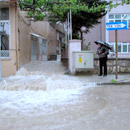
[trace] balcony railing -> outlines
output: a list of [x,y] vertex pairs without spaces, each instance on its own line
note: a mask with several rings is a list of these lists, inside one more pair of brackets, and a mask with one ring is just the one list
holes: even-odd
[[11,57],[10,56],[10,51],[8,50],[1,50],[1,58],[4,59]]

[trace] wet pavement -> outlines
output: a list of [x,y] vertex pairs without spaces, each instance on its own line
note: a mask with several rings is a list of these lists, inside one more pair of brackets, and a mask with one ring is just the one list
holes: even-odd
[[[24,66],[24,67],[19,70],[15,76],[8,77],[3,79],[0,83],[0,130],[129,130],[130,128],[130,90],[130,85],[128,84],[122,85],[121,83],[125,82],[129,83],[130,74],[124,75],[119,75],[118,83],[117,85],[112,85],[115,79],[115,75],[109,75],[106,77],[99,77],[96,75],[64,75],[67,70],[60,62],[52,61],[50,62],[33,62]],[[103,85],[104,82],[108,85]]]
[[[21,73],[23,71],[23,74],[27,75],[25,71],[27,71],[27,74],[32,74],[30,75],[37,74],[41,74],[49,76],[56,74],[58,75],[60,74],[64,75],[68,75],[70,74],[65,74],[69,72],[68,71],[67,67],[64,66],[61,62],[53,61],[48,61],[50,62],[46,61],[42,62],[40,61],[36,61],[38,62],[32,62],[22,67],[26,69],[27,70],[23,70],[19,71]],[[118,84],[122,83],[126,84],[130,84],[130,74],[118,74],[118,78],[117,80],[115,74],[109,74],[105,77],[101,76],[88,74],[86,72],[86,74],[70,75],[71,78],[72,77],[77,77],[87,84],[90,83],[95,83],[101,85],[103,84],[104,85],[110,84],[108,85],[112,84],[112,86],[115,82],[115,84],[118,83]]]

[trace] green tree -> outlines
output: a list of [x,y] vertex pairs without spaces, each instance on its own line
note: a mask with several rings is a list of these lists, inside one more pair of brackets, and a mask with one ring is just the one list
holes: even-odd
[[86,26],[88,29],[92,27],[96,24],[100,23],[99,20],[101,18],[110,10],[115,7],[116,7],[120,4],[129,4],[130,2],[130,0],[122,0],[122,3],[117,3],[117,1],[114,5],[113,3],[99,0],[19,0],[19,5],[21,9],[21,10],[28,11],[28,15],[29,17],[34,19],[35,21],[42,20],[46,17],[47,17],[49,21],[55,23],[58,21],[65,22],[67,18],[67,14],[70,9],[71,9],[72,13],[72,28],[74,36],[73,38],[75,38],[76,37],[78,32],[82,26]]

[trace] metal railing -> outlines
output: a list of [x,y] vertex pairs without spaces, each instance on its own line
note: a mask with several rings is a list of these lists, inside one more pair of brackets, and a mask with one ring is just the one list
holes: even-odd
[[10,51],[8,50],[1,50],[1,59],[9,58],[10,56]]

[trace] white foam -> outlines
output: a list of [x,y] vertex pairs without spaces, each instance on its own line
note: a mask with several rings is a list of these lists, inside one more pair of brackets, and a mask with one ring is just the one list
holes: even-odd
[[[82,82],[78,80],[78,78],[70,76],[64,75],[55,75],[57,74],[48,77],[42,74],[36,74],[35,72],[34,76],[25,69],[21,69],[15,76],[12,76],[4,80],[0,83],[0,100],[1,106],[0,111],[2,114],[0,115],[4,117],[7,113],[7,116],[13,116],[12,113],[8,113],[8,110],[14,110],[14,112],[21,114],[31,115],[34,111],[40,111],[35,113],[38,114],[44,113],[43,114],[50,112],[54,112],[54,107],[50,107],[52,106],[59,105],[74,104],[79,101],[78,100],[78,99],[87,87],[88,86],[84,86]],[[57,110],[56,108],[55,111]]]

